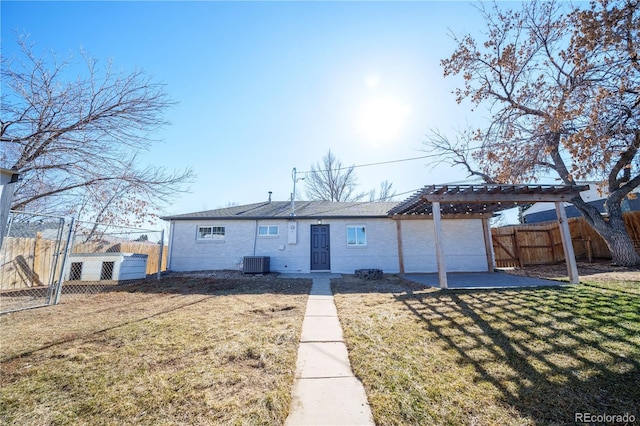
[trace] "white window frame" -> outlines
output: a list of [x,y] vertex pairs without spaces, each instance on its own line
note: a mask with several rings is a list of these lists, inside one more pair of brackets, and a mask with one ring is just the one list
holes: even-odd
[[[274,238],[279,236],[279,226],[277,225],[259,225],[258,228],[258,236],[262,238],[267,238],[269,237]],[[261,229],[266,229],[266,233],[261,233]]]
[[[224,241],[226,237],[226,227],[217,225],[198,225],[196,229],[196,241]],[[210,233],[208,237],[202,237],[201,229],[207,228],[211,229]]]
[[[366,228],[367,228],[365,224],[355,224],[353,225],[347,225],[346,230],[346,239],[347,247],[367,247],[367,235]],[[349,234],[351,229],[353,229],[355,240],[354,242],[350,242]],[[363,241],[360,241],[358,237],[358,229],[363,229]]]

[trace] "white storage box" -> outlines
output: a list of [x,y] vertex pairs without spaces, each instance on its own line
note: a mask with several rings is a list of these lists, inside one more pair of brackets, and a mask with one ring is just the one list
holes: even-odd
[[65,277],[67,281],[120,281],[146,278],[146,269],[148,254],[124,253],[115,252],[113,253],[75,253],[69,255],[69,265],[66,272]]

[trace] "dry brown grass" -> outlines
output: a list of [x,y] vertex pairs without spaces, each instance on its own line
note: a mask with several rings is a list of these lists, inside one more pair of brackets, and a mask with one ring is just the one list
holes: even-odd
[[352,277],[331,281],[354,372],[364,384],[376,423],[387,425],[431,424],[436,425],[507,425],[571,424],[576,412],[619,414],[629,413],[640,418],[640,282],[592,282],[588,285],[500,290],[450,290],[428,289],[391,277],[378,281],[362,281]]
[[0,424],[282,424],[288,413],[298,344],[310,281],[266,277],[246,277],[239,274],[234,278],[167,276],[160,283],[152,281],[99,294],[66,296],[60,305],[0,316],[0,359],[1,363]]
[[[580,281],[589,285],[590,283],[603,284],[610,288],[616,287],[619,290],[630,292],[640,295],[640,269],[612,265],[610,260],[599,259],[593,262],[578,261],[577,265]],[[560,263],[543,265],[536,265],[519,268],[506,268],[504,272],[515,275],[563,281],[569,282],[566,264],[563,262]]]

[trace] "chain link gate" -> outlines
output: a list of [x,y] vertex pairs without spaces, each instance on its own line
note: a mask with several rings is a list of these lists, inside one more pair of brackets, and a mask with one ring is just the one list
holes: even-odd
[[79,296],[107,291],[118,285],[130,283],[153,276],[159,276],[166,269],[167,249],[164,243],[164,231],[137,228],[92,222],[76,221],[72,218],[21,212],[10,212],[7,233],[0,249],[0,313],[4,313],[45,306],[59,303],[61,297]]
[[0,250],[0,313],[10,312],[55,304],[60,300],[65,261],[70,248],[71,233],[73,226],[73,219],[57,216],[20,212],[10,212],[7,231]]

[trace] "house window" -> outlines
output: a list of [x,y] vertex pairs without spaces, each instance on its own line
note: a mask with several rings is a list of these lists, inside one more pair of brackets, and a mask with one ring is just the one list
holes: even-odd
[[197,233],[197,240],[220,240],[224,239],[225,235],[225,227],[207,226],[198,226]]
[[356,226],[347,226],[347,246],[366,246],[366,227],[361,225]]
[[268,225],[270,226],[265,226],[261,225],[258,229],[258,235],[261,236],[265,237],[270,236],[278,236],[279,234],[279,228],[278,226]]

